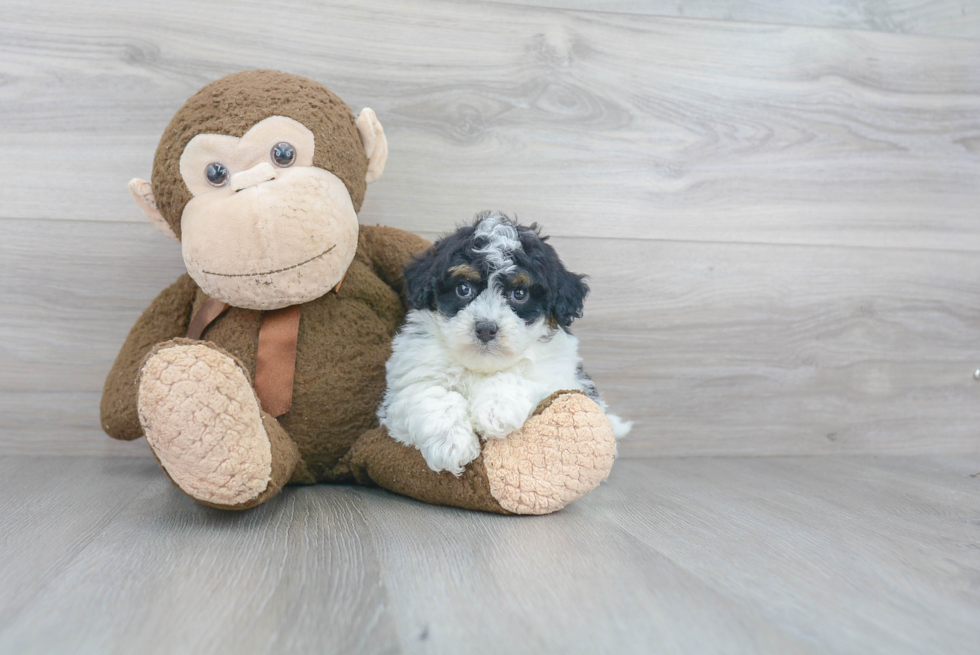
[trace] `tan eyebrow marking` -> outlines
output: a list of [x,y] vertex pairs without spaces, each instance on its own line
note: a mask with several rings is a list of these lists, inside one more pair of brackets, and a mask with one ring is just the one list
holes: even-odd
[[473,281],[480,281],[482,277],[479,271],[470,266],[465,264],[461,264],[450,268],[449,271],[453,277],[461,277]]
[[511,286],[529,286],[531,281],[529,277],[526,273],[522,272],[511,280]]

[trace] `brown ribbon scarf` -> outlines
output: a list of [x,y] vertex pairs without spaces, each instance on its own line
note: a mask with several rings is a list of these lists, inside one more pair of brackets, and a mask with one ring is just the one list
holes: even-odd
[[[301,309],[301,305],[294,305],[279,309],[263,312],[259,331],[254,384],[262,409],[275,418],[286,413],[291,407]],[[191,320],[187,333],[187,339],[199,340],[208,326],[231,307],[226,303],[209,297]],[[331,291],[339,293],[344,278]]]

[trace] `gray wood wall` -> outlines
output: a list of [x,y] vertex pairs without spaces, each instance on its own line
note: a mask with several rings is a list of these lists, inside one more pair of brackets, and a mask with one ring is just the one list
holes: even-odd
[[945,0],[732,1],[540,0],[531,3],[419,2],[178,1],[154,3],[1,0],[0,7],[0,435],[3,453],[147,454],[145,445],[112,443],[98,428],[101,383],[131,324],[154,295],[183,270],[178,246],[163,239],[143,220],[125,190],[130,176],[148,177],[156,141],[174,111],[205,82],[244,68],[279,68],[325,82],[355,108],[373,106],[386,128],[392,153],[384,177],[371,188],[360,219],[434,236],[484,208],[497,208],[543,224],[571,268],[591,275],[593,291],[577,329],[589,369],[616,412],[638,420],[634,435],[620,447],[624,456],[976,452],[980,443],[980,384],[971,379],[980,353],[980,4]]

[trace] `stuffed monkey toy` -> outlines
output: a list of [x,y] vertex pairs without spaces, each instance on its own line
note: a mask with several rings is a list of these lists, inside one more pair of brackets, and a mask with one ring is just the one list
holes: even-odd
[[180,243],[187,272],[157,296],[134,325],[106,380],[100,411],[103,428],[113,438],[130,441],[144,435],[163,471],[180,490],[201,504],[235,511],[267,502],[287,484],[367,483],[431,503],[502,513],[543,514],[558,510],[594,488],[609,474],[616,448],[609,422],[595,403],[581,393],[559,393],[544,401],[523,427],[503,440],[491,440],[461,476],[429,470],[418,450],[396,443],[378,425],[375,413],[383,395],[391,340],[404,316],[403,266],[431,244],[417,236],[391,228],[359,226],[357,219],[367,185],[382,175],[388,151],[383,128],[370,108],[356,116],[340,98],[315,81],[277,71],[255,70],[230,75],[205,86],[180,108],[162,136],[154,159],[151,183],[137,179],[129,183],[133,196],[155,227]]

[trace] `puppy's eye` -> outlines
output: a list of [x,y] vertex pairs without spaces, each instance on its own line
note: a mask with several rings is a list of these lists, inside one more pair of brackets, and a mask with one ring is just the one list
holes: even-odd
[[459,297],[464,299],[469,298],[473,295],[473,289],[469,284],[465,283],[459,283],[456,288],[456,293]]
[[294,147],[290,144],[286,142],[278,142],[272,149],[270,154],[276,166],[285,168],[290,166],[295,162],[296,154]]
[[526,301],[528,297],[528,293],[527,289],[523,288],[518,288],[511,291],[510,294],[511,299],[516,303],[522,303]]
[[208,165],[205,170],[208,183],[215,187],[222,187],[227,184],[230,176],[228,169],[222,164],[217,162],[215,162]]

